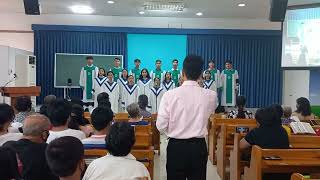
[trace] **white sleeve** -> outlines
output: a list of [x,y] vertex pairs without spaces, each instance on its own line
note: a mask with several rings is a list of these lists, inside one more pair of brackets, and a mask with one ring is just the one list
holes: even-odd
[[154,78],[154,74],[153,71],[150,71],[150,75],[152,82]]
[[93,78],[97,78],[99,75],[99,68],[97,66],[95,69],[95,77]]
[[84,74],[84,69],[82,66],[80,73],[79,85],[83,87],[85,86],[85,81],[84,83],[85,79],[84,76],[85,72]]
[[224,74],[222,70],[222,73],[220,75],[220,80],[219,78],[220,86],[221,87],[225,86],[224,85]]
[[220,70],[217,69],[217,75],[216,84],[216,88],[217,88],[221,87],[220,80]]

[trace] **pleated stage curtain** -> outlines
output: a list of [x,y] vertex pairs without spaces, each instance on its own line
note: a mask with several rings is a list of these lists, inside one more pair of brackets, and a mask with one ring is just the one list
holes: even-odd
[[[76,31],[62,31],[40,30],[34,30],[34,34],[35,46],[34,51],[37,58],[37,85],[42,87],[42,91],[41,96],[37,99],[38,103],[42,103],[43,99],[46,95],[53,94],[59,97],[63,97],[63,89],[54,88],[54,69],[55,53],[64,53],[87,54],[102,54],[109,55],[115,54],[120,55],[124,55],[124,59],[126,56],[126,51],[127,46],[126,33],[118,33],[98,32]],[[81,97],[82,93],[80,89],[73,89],[71,92],[71,97]]]
[[203,68],[207,68],[207,64],[208,60],[213,59],[216,61],[216,65],[218,69],[223,70],[225,60],[229,60],[233,61],[234,67],[239,72],[241,89],[240,87],[241,95],[247,96],[247,107],[252,107],[254,108],[267,106],[274,103],[281,103],[282,93],[282,82],[281,59],[281,50],[282,44],[281,35],[188,35],[188,54],[193,54],[202,56],[204,58],[206,66]]

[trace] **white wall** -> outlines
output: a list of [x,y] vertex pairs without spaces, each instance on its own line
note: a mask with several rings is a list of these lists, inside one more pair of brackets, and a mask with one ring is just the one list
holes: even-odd
[[11,32],[13,33],[4,32],[0,32],[0,45],[8,46],[12,47],[29,51],[33,52],[34,48],[34,39],[33,34],[32,32],[28,33],[17,33]]

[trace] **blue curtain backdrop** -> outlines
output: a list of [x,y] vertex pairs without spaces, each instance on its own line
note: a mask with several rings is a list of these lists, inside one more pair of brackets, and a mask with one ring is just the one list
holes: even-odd
[[219,70],[224,69],[224,64],[225,60],[229,60],[233,61],[234,67],[239,72],[241,88],[241,94],[247,97],[247,107],[262,107],[267,106],[273,103],[281,103],[282,91],[281,51],[282,43],[281,35],[188,35],[188,54],[193,54],[203,56],[207,69],[207,63],[209,59],[214,59]]
[[[63,97],[63,89],[54,88],[54,67],[55,53],[67,53],[90,54],[119,54],[124,55],[124,58],[126,58],[126,50],[127,46],[126,37],[126,33],[93,32],[75,31],[62,31],[40,30],[34,30],[35,47],[34,51],[37,58],[37,85],[42,86],[42,91],[41,95],[38,99],[38,103],[42,103],[43,99],[46,95],[53,94],[59,97]],[[73,89],[71,93],[71,97],[82,97],[82,92],[78,89]]]

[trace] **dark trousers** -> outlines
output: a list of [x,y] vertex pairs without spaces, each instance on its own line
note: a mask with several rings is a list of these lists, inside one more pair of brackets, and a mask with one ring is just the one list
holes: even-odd
[[167,172],[167,180],[206,180],[206,173],[208,156],[208,152],[205,140],[205,138],[201,138],[183,139],[184,140],[179,139],[175,139],[171,138],[169,141],[167,148],[167,162],[166,166]]

